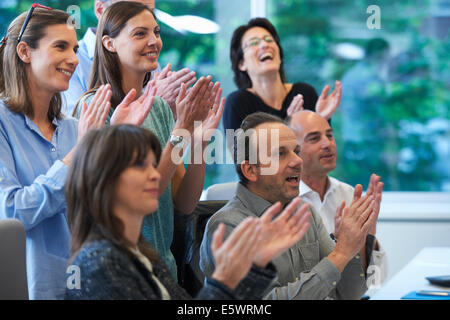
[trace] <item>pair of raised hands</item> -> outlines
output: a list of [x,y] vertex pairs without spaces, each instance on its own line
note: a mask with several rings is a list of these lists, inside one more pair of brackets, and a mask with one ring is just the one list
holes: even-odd
[[[177,71],[172,72],[170,63],[160,73],[156,73],[153,78],[157,87],[156,95],[162,98],[168,103],[177,122],[176,129],[184,129],[188,130],[190,134],[194,134],[194,121],[202,121],[202,130],[197,130],[196,135],[202,131],[204,140],[208,141],[212,138],[211,130],[215,130],[220,122],[225,103],[225,98],[221,99],[222,91],[220,87],[220,82],[212,83],[212,76],[202,77],[197,81],[194,71],[191,71],[187,68]],[[189,87],[195,83],[194,87]],[[207,130],[210,130],[209,135]]]
[[[168,102],[177,118],[175,129],[186,129],[190,134],[194,134],[194,121],[200,121],[202,125],[197,134],[202,134],[203,141],[209,141],[212,136],[211,132],[218,127],[224,109],[225,99],[221,98],[222,92],[220,82],[212,83],[212,76],[202,77],[195,83],[195,73],[191,72],[186,68],[176,72],[171,72],[169,64],[147,84],[144,93],[136,100],[137,91],[133,88],[115,109],[110,121],[111,125],[125,124],[141,125],[150,111],[156,94]],[[110,84],[99,86],[89,106],[84,102],[82,107],[78,130],[79,141],[89,129],[101,128],[105,124],[111,105],[110,100],[112,94]],[[188,89],[194,82],[195,86]]]
[[[154,81],[150,81],[147,86],[143,94],[135,100],[137,93],[135,89],[130,90],[121,103],[115,109],[110,121],[111,125],[126,124],[141,125],[147,116],[151,109],[157,89]],[[112,94],[110,85],[106,84],[99,87],[90,103],[83,102],[81,113],[78,126],[78,141],[91,129],[98,129],[104,126],[110,110],[111,105],[110,101]]]
[[[179,94],[176,100],[176,105],[177,121],[174,128],[174,135],[177,129],[183,129],[188,131],[190,135],[199,136],[200,141],[209,142],[212,136],[212,132],[217,128],[224,110],[225,102],[225,98],[221,98],[222,92],[223,91],[220,87],[220,82],[213,83],[212,76],[202,77],[196,82],[194,86],[188,89],[186,84],[182,83]],[[196,122],[202,126],[195,127]]]
[[[330,119],[333,114],[336,110],[340,103],[342,94],[342,86],[340,82],[336,80],[334,89],[330,95],[328,95],[330,89],[330,85],[325,85],[317,101],[315,108],[315,112],[319,114],[327,120]],[[302,94],[297,94],[292,101],[287,111],[287,115],[290,116],[295,113],[304,109],[303,106],[304,102]]]
[[186,87],[190,87],[197,80],[195,72],[187,68],[182,69],[178,71],[171,71],[171,64],[169,63],[162,69],[160,73],[155,73],[152,80],[155,80],[157,87],[156,95],[160,97],[166,101],[169,104],[176,121],[177,117],[176,101],[181,89],[181,85],[184,83]]
[[309,227],[308,220],[310,216],[309,205],[305,204],[299,206],[301,199],[296,197],[279,215],[278,213],[281,209],[281,203],[277,203],[273,205],[259,218],[249,217],[239,224],[231,233],[224,243],[222,240],[225,232],[225,226],[222,222],[213,235],[211,247],[215,262],[216,267],[212,277],[228,286],[233,290],[246,275],[253,264],[262,268],[266,267],[269,262],[277,257],[301,239],[306,233]]
[[380,209],[384,184],[379,176],[373,173],[370,178],[369,185],[366,194],[362,196],[363,187],[360,184],[356,185],[352,202],[349,207],[345,207],[345,200],[337,209],[335,215],[335,237],[339,239],[336,245],[345,250],[351,257],[357,254],[365,243],[365,239],[368,234],[376,236],[376,227]]

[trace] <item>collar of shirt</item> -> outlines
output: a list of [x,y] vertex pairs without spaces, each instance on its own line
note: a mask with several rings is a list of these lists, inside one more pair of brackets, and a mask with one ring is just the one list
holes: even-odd
[[242,203],[246,208],[257,216],[259,217],[273,204],[268,201],[253,193],[246,187],[242,183],[238,183],[236,191],[236,196]]
[[159,289],[163,300],[170,300],[170,295],[166,288],[165,287],[156,276],[153,271],[153,267],[151,262],[147,257],[142,254],[138,248],[133,248],[129,247],[129,249],[148,270],[149,271],[154,282],[155,282]]
[[[28,116],[24,115],[25,119],[25,121],[27,125],[30,129],[38,127],[37,126],[32,119],[31,121],[31,119]],[[54,118],[51,123],[57,127],[58,127],[59,123],[58,119],[56,118]]]
[[301,197],[305,195],[306,194],[316,192],[312,190],[307,184],[302,181],[304,180],[300,180],[299,191],[299,196]]
[[[299,190],[299,196],[302,197],[310,193],[314,193],[318,195],[318,193],[310,188],[303,180],[300,181]],[[331,194],[336,189],[338,181],[334,178],[332,177],[328,177],[329,185],[324,197],[324,202],[329,194]]]
[[313,190],[302,181],[300,183],[300,196],[302,200],[310,204],[310,209],[319,215],[320,215],[327,231],[333,233],[335,226],[334,216],[337,208],[344,199],[346,203],[350,203],[348,197],[351,201],[352,190],[346,188],[347,185],[339,181],[332,177],[328,177],[329,181],[329,186],[322,201],[320,198],[319,193]]
[[83,37],[82,42],[86,45],[86,49],[88,54],[88,57],[92,60],[93,60],[95,52],[96,36],[95,29],[93,28],[88,28],[88,29]]
[[[27,127],[31,130],[35,132],[39,135],[46,140],[42,134],[41,130],[39,128],[34,121],[24,114],[22,114],[25,120],[25,123]],[[59,120],[55,118],[52,120],[52,123],[55,127],[55,129],[54,133],[58,132]],[[55,138],[56,134],[53,134],[52,140],[51,143],[53,143]]]

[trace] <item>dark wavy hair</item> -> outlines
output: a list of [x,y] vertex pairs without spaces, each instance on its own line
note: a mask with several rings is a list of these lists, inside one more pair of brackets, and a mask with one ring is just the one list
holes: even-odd
[[[107,239],[120,247],[125,249],[131,245],[123,236],[124,228],[122,221],[113,213],[113,203],[117,182],[122,172],[129,167],[137,163],[144,161],[149,151],[153,151],[158,162],[161,154],[161,148],[158,138],[150,131],[140,127],[129,125],[120,125],[118,126],[108,126],[98,130],[93,130],[87,133],[78,146],[70,165],[65,186],[65,193],[67,205],[67,214],[69,227],[71,234],[70,254],[72,260],[85,244],[94,240]],[[141,234],[138,245],[139,250],[152,261],[157,260],[157,254],[150,248]]]
[[230,58],[234,75],[234,81],[239,89],[246,89],[252,87],[252,83],[250,78],[247,73],[239,69],[239,65],[243,58],[242,42],[241,44],[243,35],[250,29],[254,27],[260,27],[266,29],[271,35],[275,41],[279,49],[281,63],[279,72],[282,82],[285,83],[286,81],[283,58],[284,58],[283,50],[281,46],[279,36],[275,28],[267,18],[253,18],[245,25],[239,26],[234,32],[231,40],[230,53]]
[[[101,85],[110,84],[112,93],[111,102],[111,108],[114,109],[119,105],[126,95],[122,88],[122,77],[119,58],[117,54],[109,51],[104,47],[102,40],[105,35],[115,39],[126,25],[128,21],[142,12],[149,11],[157,21],[154,12],[145,5],[141,3],[128,1],[119,1],[109,6],[103,13],[99,21],[96,33],[96,43],[88,90],[77,102],[74,112],[75,115],[77,108],[81,108],[81,101],[85,96],[95,94],[95,92]],[[144,87],[151,78],[151,72],[148,72],[144,80]]]

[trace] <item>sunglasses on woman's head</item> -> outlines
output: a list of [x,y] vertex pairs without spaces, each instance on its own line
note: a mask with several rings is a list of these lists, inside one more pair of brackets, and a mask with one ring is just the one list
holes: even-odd
[[27,16],[21,29],[17,41],[18,39],[18,43],[21,41],[22,37],[27,26],[31,18],[32,14],[36,7],[42,8],[43,9],[52,10],[52,8],[45,6],[42,5],[37,3],[33,3],[29,11],[28,12]]

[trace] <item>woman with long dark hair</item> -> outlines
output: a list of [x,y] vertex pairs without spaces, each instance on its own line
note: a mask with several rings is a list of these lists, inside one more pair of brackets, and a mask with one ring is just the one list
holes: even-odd
[[227,97],[223,120],[225,129],[238,129],[243,119],[248,115],[258,111],[272,114],[284,119],[288,116],[303,109],[307,109],[318,112],[328,120],[339,105],[342,91],[340,82],[336,81],[335,90],[328,96],[330,87],[326,85],[319,97],[314,88],[308,84],[303,82],[293,83],[287,82],[284,70],[284,55],[279,36],[274,26],[266,18],[253,18],[245,25],[238,27],[233,34],[230,49],[230,57],[234,74],[234,80],[238,89]]
[[[154,132],[163,147],[161,159],[157,168],[161,175],[159,207],[157,212],[145,218],[143,228],[143,235],[166,263],[174,278],[177,279],[177,268],[171,249],[174,225],[174,207],[183,213],[190,214],[197,204],[203,188],[205,173],[205,162],[202,157],[200,163],[190,163],[185,171],[184,164],[175,162],[191,140],[191,160],[197,159],[193,152],[197,152],[202,155],[210,139],[203,139],[201,133],[195,134],[201,139],[194,139],[194,121],[199,121],[204,132],[218,127],[223,110],[225,101],[221,97],[220,83],[212,84],[210,76],[200,78],[190,90],[183,84],[176,102],[176,123],[169,105],[162,98],[155,97],[149,114],[141,126]],[[117,2],[107,8],[100,19],[96,34],[96,45],[89,90],[80,100],[88,102],[101,85],[110,83],[112,90],[112,110],[126,102],[132,110],[135,104],[149,96],[153,95],[156,89],[153,82],[149,81],[151,73],[156,67],[162,47],[162,41],[159,28],[153,11],[143,4],[134,2]]]

